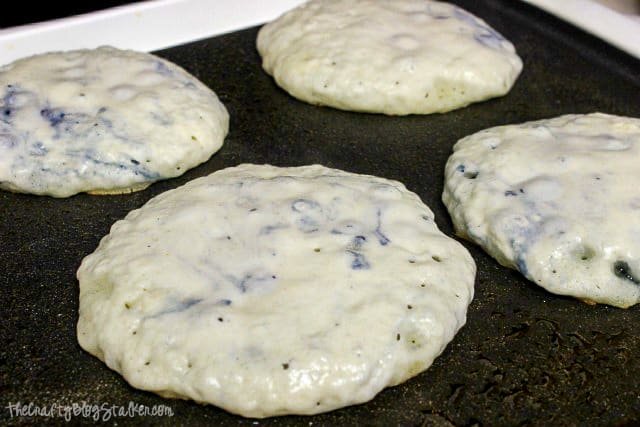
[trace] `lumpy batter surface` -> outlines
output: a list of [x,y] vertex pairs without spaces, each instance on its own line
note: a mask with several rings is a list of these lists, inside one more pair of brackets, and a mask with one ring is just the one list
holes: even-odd
[[417,0],[312,0],[264,26],[258,34],[257,47],[263,59],[263,68],[290,94],[306,102],[348,110],[399,115],[443,112],[507,93],[522,69],[522,63],[511,43],[480,19],[458,7],[444,2]]
[[133,386],[171,397],[179,397],[209,403],[245,416],[260,417],[287,414],[313,414],[369,400],[385,387],[397,384],[427,369],[466,320],[466,310],[473,294],[475,265],[465,248],[436,229],[431,210],[399,182],[315,166],[292,168],[244,165],[215,173],[158,196],[114,225],[94,253],[85,258],[79,270],[80,300],[78,339],[82,347],[122,374]]
[[17,192],[66,197],[81,192],[104,193],[122,193],[141,189],[158,180],[177,176],[205,161],[220,148],[228,130],[228,113],[212,91],[177,65],[150,54],[103,47],[98,49],[50,53],[22,59],[0,68],[0,188]]
[[573,296],[589,302],[598,302],[626,308],[640,301],[640,171],[640,119],[595,113],[586,115],[567,115],[552,119],[488,129],[467,137],[457,143],[447,164],[443,199],[460,234],[478,243],[503,264],[518,270],[527,278],[554,293]]

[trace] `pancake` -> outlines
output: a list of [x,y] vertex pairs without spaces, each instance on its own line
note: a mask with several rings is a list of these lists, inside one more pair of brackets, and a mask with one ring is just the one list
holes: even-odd
[[259,418],[287,414],[313,414],[368,401],[385,387],[398,384],[428,368],[465,322],[467,307],[472,299],[475,265],[465,248],[438,230],[431,210],[399,182],[326,168],[318,165],[293,168],[243,165],[217,172],[160,195],[115,224],[94,253],[84,259],[77,273],[80,286],[78,339],[81,346],[121,374],[132,386],[168,397],[184,398],[211,404],[240,415]]
[[257,38],[257,48],[261,56],[263,69],[273,77],[278,85],[294,97],[312,104],[323,105],[345,110],[393,115],[424,114],[449,111],[476,102],[503,95],[509,91],[522,69],[522,62],[515,52],[513,45],[483,21],[458,7],[444,2],[419,0],[311,0],[261,28]]
[[220,148],[228,130],[228,113],[213,91],[178,66],[151,54],[102,47],[98,49],[48,53],[19,60],[0,68],[0,188],[15,192],[66,197],[82,192],[97,194],[118,194],[144,189],[152,182],[181,175],[187,170],[205,161]]
[[595,113],[584,115],[567,115],[551,119],[491,128],[462,139],[454,147],[454,152],[447,162],[443,198],[459,234],[479,244],[503,265],[516,269],[533,282],[556,294],[572,296],[588,302],[602,303],[627,308],[640,300],[640,191],[637,184],[640,180],[640,119]]

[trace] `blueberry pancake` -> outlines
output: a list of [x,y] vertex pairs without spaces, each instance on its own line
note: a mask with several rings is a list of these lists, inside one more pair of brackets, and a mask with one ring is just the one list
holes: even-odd
[[264,70],[275,78],[276,83],[294,97],[312,104],[325,105],[346,110],[400,115],[444,112],[508,93],[522,69],[522,62],[515,52],[513,45],[483,21],[458,7],[444,2],[424,0],[311,0],[261,28],[257,38],[257,48],[262,57]]
[[162,395],[209,403],[248,417],[317,413],[370,400],[385,387],[395,385],[427,369],[464,323],[473,292],[475,265],[465,248],[437,230],[431,210],[399,182],[315,166],[280,168],[269,166],[243,165],[222,170],[156,197],[115,224],[94,253],[85,258],[77,274],[80,285],[78,340],[83,348],[123,375],[132,386]]
[[67,197],[80,192],[100,194],[124,193],[139,190],[158,180],[177,176],[205,161],[220,148],[228,130],[228,113],[213,91],[178,66],[151,54],[102,47],[98,49],[48,53],[19,60],[0,68],[0,188],[11,191],[58,197]]
[[595,113],[584,115],[567,115],[556,118],[488,129],[462,139],[454,147],[454,152],[447,162],[443,198],[459,234],[479,244],[502,264],[518,270],[527,278],[553,293],[572,296],[588,302],[602,303],[620,307],[628,307],[640,302],[640,161],[640,119]]

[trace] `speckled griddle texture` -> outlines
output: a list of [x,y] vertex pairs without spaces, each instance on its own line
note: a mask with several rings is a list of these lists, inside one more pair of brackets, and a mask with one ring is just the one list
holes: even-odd
[[[444,166],[454,143],[462,137],[488,127],[575,113],[603,112],[640,118],[640,62],[522,3],[508,0],[454,1],[481,18],[514,43],[524,62],[524,71],[509,95],[442,115],[391,117],[345,112],[303,104],[276,87],[262,70],[255,46],[256,28],[159,52],[161,56],[178,63],[215,90],[231,114],[231,130],[223,148],[207,162],[179,178],[157,183],[143,191],[129,195],[96,197],[80,195],[64,200],[0,192],[1,313],[0,320],[0,423],[32,424],[42,419],[10,419],[6,405],[20,401],[40,404],[84,402],[127,405],[129,401],[147,405],[171,405],[176,417],[118,419],[118,424],[252,426],[254,421],[230,415],[214,407],[161,398],[132,388],[117,374],[80,348],[75,339],[79,288],[74,276],[82,258],[92,252],[113,223],[157,194],[223,168],[245,162],[293,166],[313,163],[401,181],[433,209],[441,231],[453,236],[452,226],[441,200]],[[266,426],[399,425],[407,426],[618,425],[640,420],[640,305],[625,310],[604,306],[592,307],[569,298],[551,295],[513,271],[501,266],[475,245],[464,242],[478,264],[475,297],[468,311],[467,323],[428,371],[397,387],[385,390],[369,403],[311,417],[285,417],[259,421]]]

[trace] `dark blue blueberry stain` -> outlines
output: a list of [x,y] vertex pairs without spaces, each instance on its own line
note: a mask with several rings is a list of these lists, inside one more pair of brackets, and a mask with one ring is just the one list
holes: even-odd
[[384,234],[381,229],[381,210],[377,208],[377,223],[376,228],[374,232],[381,246],[386,246],[390,241]]
[[260,276],[255,276],[251,273],[247,273],[243,278],[239,279],[232,276],[228,276],[228,278],[232,283],[241,293],[245,293],[251,290],[254,286],[263,284],[266,282],[274,280],[276,278],[272,275]]
[[[99,124],[103,127],[108,129],[112,129],[113,127],[113,123],[112,121],[102,117],[99,120]],[[126,139],[126,137],[119,137],[122,139]],[[118,135],[114,135],[117,137],[118,137]]]
[[42,142],[37,142],[33,144],[32,145],[28,155],[30,155],[38,157],[45,156],[48,152],[49,150],[44,146]]
[[454,8],[453,13],[455,18],[459,20],[470,24],[474,27],[476,27],[480,26],[478,22],[474,16],[462,9],[458,8]]
[[466,22],[475,28],[474,39],[479,43],[490,48],[497,49],[501,48],[501,45],[504,39],[501,35],[491,28],[482,24],[479,20],[469,13],[461,9],[457,8],[454,11],[454,16],[461,21]]
[[268,235],[278,230],[285,229],[289,228],[289,226],[285,224],[276,224],[274,225],[270,225],[262,227],[259,232],[259,235]]
[[[51,108],[47,107],[40,110],[41,117],[48,122],[51,127],[55,129],[54,139],[58,139],[65,133],[70,133],[74,132],[74,127],[88,120],[93,120],[95,117],[82,113],[68,113],[59,108]],[[105,125],[110,127],[110,123],[102,123]],[[122,139],[126,139],[114,134],[113,135]],[[82,136],[82,133],[77,133],[77,135]]]
[[43,108],[40,112],[41,117],[48,121],[51,126],[55,127],[61,123],[64,119],[67,113],[58,108]]
[[231,305],[232,304],[232,300],[228,299],[222,299],[218,301],[217,300],[216,305],[227,306]]
[[160,74],[164,76],[173,76],[173,71],[167,66],[165,62],[161,61],[156,61],[155,66],[155,71]]
[[106,107],[102,107],[96,112],[99,114],[101,114],[107,111],[107,108]]
[[616,276],[629,281],[637,285],[640,285],[640,278],[634,275],[629,265],[626,261],[618,260],[613,265],[613,271]]
[[357,251],[361,249],[363,245],[366,241],[366,237],[364,236],[359,235],[354,237],[348,247],[349,249],[353,251]]
[[534,206],[530,206],[531,212],[526,218],[517,217],[504,222],[503,226],[507,235],[512,236],[509,240],[509,244],[513,250],[515,266],[525,277],[530,278],[528,274],[528,267],[525,259],[531,246],[537,242],[541,235],[541,222],[529,219],[536,215],[537,211]]
[[375,231],[374,233],[376,236],[380,245],[385,246],[390,242],[390,238],[389,240],[380,230],[380,227],[378,226]]
[[166,309],[162,310],[159,312],[149,317],[150,318],[156,318],[165,315],[175,313],[183,312],[196,305],[203,301],[203,299],[187,298],[189,299],[182,300]]
[[506,192],[505,190],[504,196],[506,197],[517,196],[517,194],[516,192],[511,190],[507,190]]
[[479,43],[484,45],[488,47],[496,49],[501,47],[501,45],[504,40],[500,35],[491,29],[488,28],[478,32],[474,35],[474,39]]
[[2,121],[8,124],[12,115],[14,110],[13,106],[15,102],[16,95],[18,91],[11,85],[7,85],[5,94],[2,99],[2,104],[0,105],[0,109],[2,109]]
[[139,161],[135,159],[131,159],[130,161],[135,165],[139,165],[140,163]]
[[461,164],[456,167],[456,171],[463,173],[465,178],[471,179],[475,179],[478,175],[479,173],[476,171],[466,171],[466,168],[464,164]]
[[519,271],[525,276],[527,276],[528,272],[528,267],[526,262],[524,259],[524,254],[518,254],[515,259],[516,265]]
[[240,291],[240,292],[245,293],[247,290],[247,285],[250,280],[251,280],[252,276],[253,275],[249,274],[244,276],[241,280],[236,280],[234,284]]
[[347,252],[351,254],[354,258],[351,264],[351,268],[354,270],[365,270],[370,269],[370,265],[366,259],[363,254],[351,250],[347,250]]
[[7,85],[6,88],[7,88],[5,94],[2,99],[3,105],[8,107],[9,106],[13,105],[15,101],[15,97],[17,93],[17,90],[11,85]]
[[195,305],[200,303],[204,299],[200,299],[190,298],[191,299],[183,300],[180,304],[178,309],[182,311],[187,309]]
[[[146,179],[150,180],[154,180],[160,178],[160,175],[156,172],[151,172],[147,170],[147,169],[140,165],[136,165],[132,167],[130,164],[125,165],[121,163],[115,162],[107,162],[100,160],[96,158],[90,153],[85,153],[82,157],[87,161],[99,166],[114,168],[121,170],[127,169],[132,171],[134,174],[143,176]],[[69,155],[73,155],[73,153],[66,153]]]

